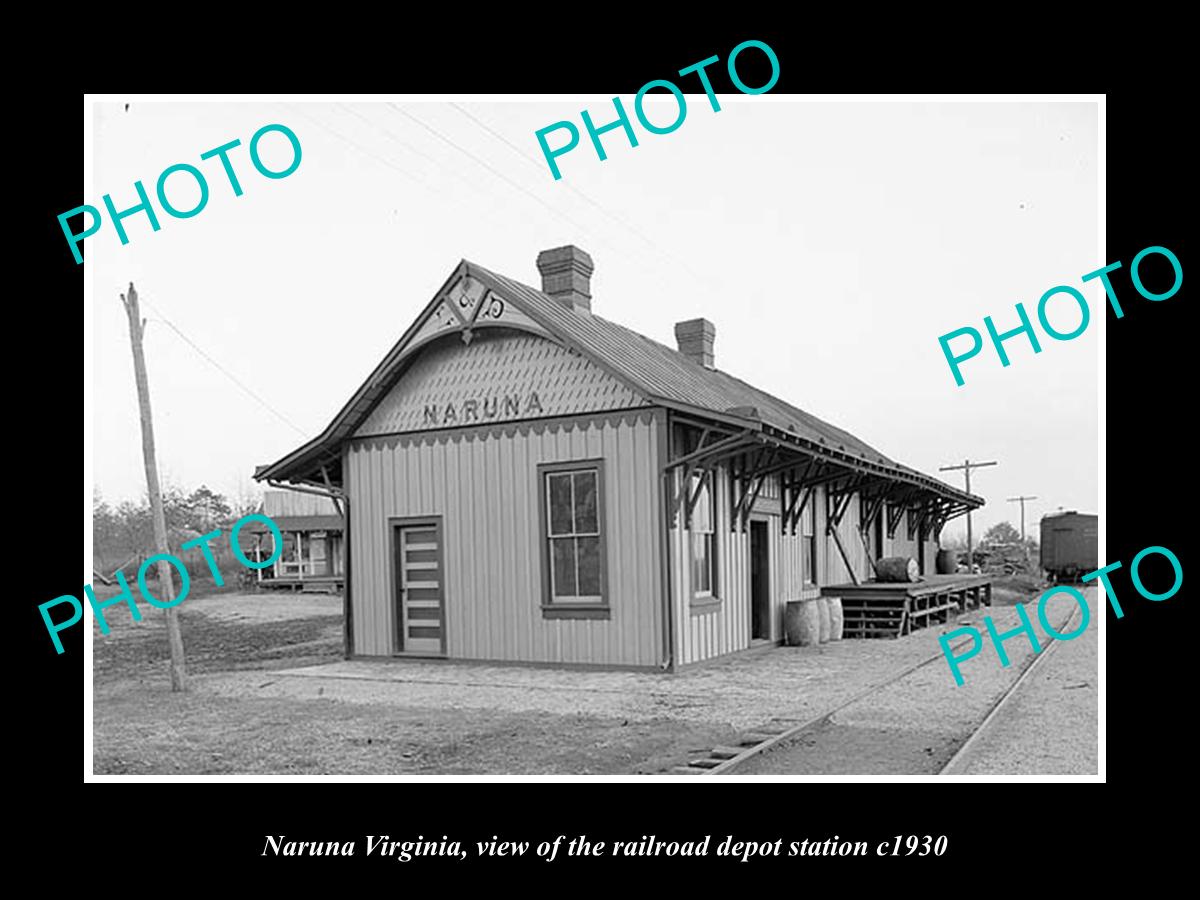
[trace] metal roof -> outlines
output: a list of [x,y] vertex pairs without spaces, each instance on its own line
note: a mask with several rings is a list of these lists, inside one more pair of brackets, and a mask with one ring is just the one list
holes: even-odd
[[[300,516],[276,516],[271,519],[282,532],[295,531],[344,531],[344,523],[340,516],[334,515],[302,515]],[[270,529],[264,522],[254,521],[247,526],[245,530],[254,533],[267,533]]]
[[678,351],[625,327],[594,314],[574,312],[539,290],[473,265],[471,270],[486,273],[514,294],[531,315],[551,322],[554,330],[568,336],[582,349],[603,359],[652,399],[669,400],[712,412],[737,415],[732,410],[753,408],[763,423],[875,463],[896,465],[881,453],[851,434],[819,419],[727,373],[700,365]]
[[[446,284],[450,286],[461,271],[477,279],[531,317],[555,337],[584,354],[652,401],[723,421],[769,429],[809,450],[861,462],[882,473],[921,485],[973,507],[983,506],[983,499],[888,458],[861,439],[723,371],[706,368],[676,350],[593,313],[573,310],[541,291],[464,259]],[[415,324],[392,350],[322,435],[275,463],[257,469],[256,479],[290,478],[301,467],[312,468],[319,459],[329,460],[334,450],[363,420],[376,400],[403,372],[402,350]],[[440,290],[429,307],[436,305],[443,294]]]

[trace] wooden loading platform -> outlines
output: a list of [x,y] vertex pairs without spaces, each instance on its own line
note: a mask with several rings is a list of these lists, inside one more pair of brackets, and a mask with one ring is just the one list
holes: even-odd
[[889,583],[871,582],[826,586],[821,589],[822,596],[841,598],[844,624],[843,638],[869,638],[898,637],[932,624],[944,623],[960,611],[991,605],[992,581],[991,576],[952,574],[923,576],[921,581],[913,583]]
[[304,578],[284,577],[265,579],[256,582],[252,580],[249,584],[256,587],[260,590],[285,591],[308,593],[338,594],[342,592],[344,587],[344,576],[310,576]]

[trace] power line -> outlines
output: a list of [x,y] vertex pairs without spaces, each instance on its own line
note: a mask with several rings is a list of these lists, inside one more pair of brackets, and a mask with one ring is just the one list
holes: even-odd
[[[473,115],[457,103],[451,102],[450,105],[485,131],[510,148],[540,171],[542,170],[542,164],[520,147]],[[571,185],[564,185],[573,189]]]
[[[532,199],[554,215],[595,238],[602,244],[620,254],[623,250],[604,238],[592,229],[574,219],[543,200],[531,191],[495,168],[489,163],[462,147],[454,141],[394,103],[387,104],[396,112],[408,118],[445,143],[454,148],[514,188]],[[665,279],[661,268],[642,264],[642,268],[666,288],[670,289],[675,286]],[[683,263],[679,263],[680,267],[693,276],[702,287],[711,291],[711,286],[697,276]],[[665,250],[660,253],[666,258]],[[713,291],[713,297],[719,296]]]
[[392,140],[413,153],[436,166],[447,171],[470,189],[473,193],[478,190],[477,186],[458,173],[449,169],[437,159],[421,150],[409,142],[398,136],[381,124],[344,104],[337,104],[340,109],[382,132]]
[[277,410],[229,371],[185,334],[153,304],[143,296],[142,300],[157,313],[158,319],[168,326],[184,341],[206,360],[249,396],[287,425],[303,436],[308,436],[305,432]]
[[[548,203],[524,186],[509,177],[486,161],[467,150],[420,119],[393,103],[387,105],[398,113],[406,117],[439,139],[457,150],[515,189],[529,197],[552,214],[587,233],[593,233],[588,228]],[[602,242],[616,250],[619,249],[601,238]]]
[[[290,104],[284,103],[285,107],[300,114],[322,129],[355,149],[397,172],[441,201],[445,200],[448,195],[429,184],[427,179],[421,178],[395,164],[379,154],[367,149],[360,144],[324,122]],[[343,104],[337,104],[340,108],[379,130],[383,131],[387,136],[415,154],[441,168],[446,169],[440,162],[392,133],[381,125],[361,115]],[[477,214],[481,214],[500,227],[508,227],[512,222],[500,218],[487,207],[468,203],[458,198],[453,198],[456,202]],[[452,170],[447,171],[477,194],[479,189],[468,180]]]
[[[564,181],[563,186],[648,245],[666,260],[676,263],[699,283],[708,288],[710,283],[698,275],[685,261],[679,259],[622,217],[610,211],[604,206],[573,185]],[[451,106],[486,132],[508,147],[541,172],[545,170],[543,164],[519,146],[456,103],[450,102]]]
[[[595,238],[601,243],[619,253],[621,249],[586,226],[548,204],[524,187],[414,116],[390,103],[395,112],[404,115],[444,142],[450,145],[545,208],[554,215]],[[285,102],[285,107],[298,113],[328,133],[404,176],[444,200],[445,195],[377,153],[370,150],[318,119]],[[476,193],[478,189],[476,185],[443,163],[412,145],[381,124],[344,104],[337,104],[341,109],[379,130],[406,149],[447,172]],[[664,279],[662,268],[641,264],[643,268],[664,287],[675,287]],[[692,276],[701,287],[719,297],[710,284],[702,279],[683,262],[677,266]],[[501,220],[484,207],[483,212],[491,221],[510,226],[511,222]],[[576,189],[571,188],[603,211],[620,224],[619,218],[607,212]],[[671,257],[665,250],[659,250],[664,259]],[[480,206],[472,205],[471,210],[481,212]],[[649,238],[639,235],[644,240],[652,244]],[[637,230],[625,225],[636,234]]]
[[363,147],[356,142],[330,127],[318,119],[304,112],[292,104],[282,104],[287,108],[300,114],[330,134],[351,145],[351,146],[404,176],[407,179],[423,187],[427,187],[425,183],[411,173],[376,153]]

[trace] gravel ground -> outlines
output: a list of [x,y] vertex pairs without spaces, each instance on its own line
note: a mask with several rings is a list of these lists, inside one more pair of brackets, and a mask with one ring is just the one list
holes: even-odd
[[[937,633],[928,630],[899,641],[845,641],[814,648],[774,648],[756,655],[686,670],[675,675],[614,671],[587,671],[482,664],[378,660],[347,661],[275,671],[270,680],[253,677],[252,673],[224,673],[204,677],[197,689],[225,697],[286,697],[300,699],[322,696],[347,703],[382,703],[434,709],[493,710],[568,715],[578,713],[648,722],[665,716],[695,723],[713,723],[745,731],[773,721],[803,722],[898,671],[938,652]],[[942,678],[950,679],[943,665]]]
[[[735,770],[736,775],[780,774],[935,774],[945,765],[1035,655],[1026,638],[1021,635],[1005,642],[1011,665],[1002,668],[989,642],[980,654],[962,666],[966,684],[957,688],[946,664],[940,662],[926,666],[835,713],[820,724],[747,761]],[[1063,750],[1080,763],[1079,774],[1094,774],[1097,714],[1094,694],[1089,703],[1081,689],[1064,690],[1063,684],[1026,702],[1031,712],[1015,713],[1020,723],[1019,735],[1008,726],[996,729],[997,759],[974,774],[1005,771],[1014,774],[1049,774],[1061,771],[1052,755],[1057,744],[1065,748],[1091,747],[1090,763],[1082,752]],[[1072,664],[1065,678],[1072,683],[1096,684],[1095,619],[1082,636],[1059,647],[1041,668],[1054,665],[1056,655],[1067,653]],[[1014,607],[990,610],[996,629],[1002,633],[1020,624]],[[1048,618],[1061,631],[1074,605],[1056,598],[1048,607]],[[1089,605],[1095,608],[1095,588],[1088,588]],[[1041,753],[1028,753],[1026,746],[1046,747]],[[984,613],[964,615],[963,622],[974,615],[980,625]],[[1024,698],[1028,680],[1013,698]],[[1036,604],[1029,614],[1036,623]]]
[[[379,703],[442,709],[482,709],[555,714],[584,714],[648,721],[665,716],[700,723],[714,723],[745,731],[775,721],[797,723],[811,719],[924,659],[939,654],[939,633],[970,623],[979,624],[986,611],[971,610],[949,625],[922,630],[900,640],[841,641],[812,648],[773,648],[758,654],[685,670],[675,675],[612,671],[584,671],[461,663],[378,660],[345,661],[273,672],[269,681],[242,672],[206,676],[199,689],[225,697],[324,697],[348,703]],[[949,702],[930,727],[954,734],[983,718],[995,695],[1015,677],[1019,649],[1009,650],[1015,664],[1006,670],[984,652],[963,667],[967,685],[956,689],[947,665],[940,659],[914,674],[907,689],[892,689],[867,711],[886,726],[924,708],[926,693],[932,689]],[[1015,610],[1003,607],[992,612],[999,629],[1016,624]]]
[[1010,700],[955,766],[954,773],[963,775],[1054,774],[1088,775],[1098,773],[1098,746],[1096,725],[1098,713],[1098,633],[1094,622],[1077,639],[1062,642],[1015,692]]
[[[114,606],[113,634],[94,638],[96,772],[429,772],[597,773],[662,771],[768,723],[793,725],[812,720],[932,656],[935,660],[894,685],[847,707],[788,747],[761,756],[745,772],[915,773],[937,770],[983,717],[1031,651],[1015,639],[1008,644],[1014,665],[1002,669],[990,647],[963,666],[966,685],[957,689],[938,646],[939,634],[970,623],[980,627],[987,610],[971,610],[952,622],[896,640],[843,641],[810,648],[778,648],[685,670],[675,675],[409,660],[328,661],[340,652],[340,598],[320,595],[222,594],[186,600],[180,611],[192,682],[189,695],[171,695],[166,689],[166,645],[161,613],[135,625]],[[990,610],[1001,630],[1017,623],[1012,607]],[[1066,608],[1050,613],[1053,622],[1065,620]],[[1090,721],[1094,744],[1094,701]]]
[[171,694],[165,685],[141,686],[136,692],[118,683],[96,688],[93,765],[96,774],[279,774],[283,775],[628,774],[662,771],[733,737],[727,730],[671,720],[637,722],[580,715],[532,716],[485,710],[460,711],[342,703],[321,698],[233,700],[200,694]]

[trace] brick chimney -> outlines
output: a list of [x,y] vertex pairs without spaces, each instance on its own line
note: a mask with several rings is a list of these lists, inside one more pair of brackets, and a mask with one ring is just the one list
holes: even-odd
[[715,325],[703,317],[678,323],[674,327],[679,352],[695,362],[707,368],[714,368],[714,355]]
[[537,266],[542,278],[542,291],[559,301],[566,308],[579,312],[591,312],[590,278],[594,270],[593,260],[586,252],[572,245],[541,251],[537,258]]

